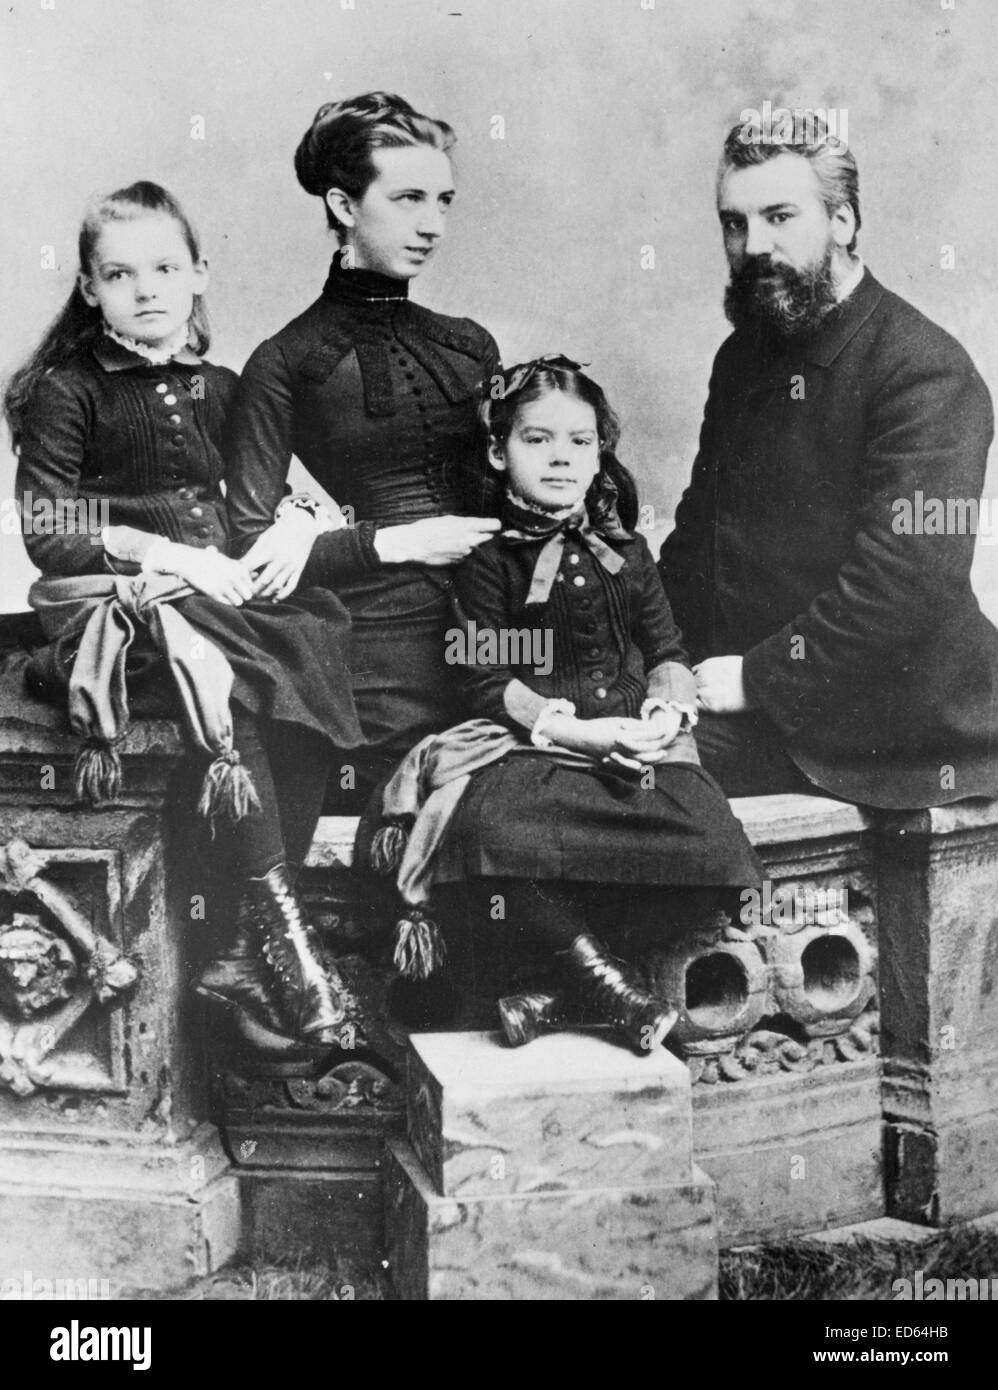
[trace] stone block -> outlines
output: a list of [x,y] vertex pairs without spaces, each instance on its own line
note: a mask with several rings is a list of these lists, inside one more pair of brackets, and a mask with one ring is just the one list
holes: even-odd
[[382,1275],[384,1216],[381,1173],[365,1169],[355,1172],[338,1169],[283,1170],[275,1165],[262,1170],[239,1169],[238,1177],[242,1199],[243,1221],[242,1256],[254,1260],[300,1263],[322,1262],[335,1274],[376,1282]]
[[466,1198],[501,1194],[655,1186],[689,1182],[692,1158],[689,1073],[684,1065],[664,1049],[639,1057],[612,1041],[603,1029],[548,1034],[523,1048],[508,1048],[496,1032],[416,1034],[410,1038],[408,1093],[409,1138],[438,1193]]
[[888,1215],[938,1226],[968,1220],[998,1209],[998,802],[975,800],[887,818],[879,836],[882,951],[881,985],[884,1070],[884,1114],[887,1127]]
[[388,1270],[402,1300],[540,1300],[544,1301],[711,1300],[717,1298],[717,1247],[712,1182],[695,1168],[684,1185],[597,1188],[456,1199],[437,1194],[410,1146],[396,1141],[388,1146],[385,1177]]
[[35,1278],[108,1280],[113,1295],[130,1288],[175,1289],[218,1268],[234,1256],[241,1235],[239,1190],[213,1126],[204,1125],[179,1144],[101,1139],[79,1134],[60,1142],[32,1135],[2,1133],[0,1145],[0,1283],[29,1269]]
[[698,1085],[693,1089],[694,1157],[716,1183],[719,1237],[722,1248],[881,1217],[885,1208],[883,1176],[879,1059],[872,1058],[797,1074],[784,1072],[735,1084]]

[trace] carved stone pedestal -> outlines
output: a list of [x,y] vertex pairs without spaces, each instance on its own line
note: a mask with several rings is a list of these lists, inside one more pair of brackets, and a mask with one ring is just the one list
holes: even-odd
[[388,1018],[388,972],[372,966],[358,948],[369,945],[378,923],[376,905],[363,902],[350,875],[356,819],[325,816],[320,822],[300,885],[304,899],[365,1019],[363,1038],[344,1028],[343,1045],[306,1061],[286,1063],[238,1051],[216,1033],[211,1053],[213,1116],[220,1126],[238,1173],[244,1213],[243,1252],[258,1259],[345,1261],[352,1271],[379,1268],[384,1227],[382,1161],[386,1136],[403,1132],[406,1033]]
[[767,882],[759,901],[747,902],[739,923],[683,941],[658,961],[659,980],[667,996],[680,1001],[681,1019],[673,1038],[691,1070],[693,1087],[694,1154],[716,1184],[721,1245],[732,1245],[874,1218],[884,1213],[876,986],[877,938],[876,866],[869,818],[853,806],[819,797],[779,796],[737,800],[732,803],[766,866]]
[[[213,1109],[236,1164],[244,1210],[243,1252],[258,1259],[348,1261],[352,1269],[375,1269],[381,1257],[383,1221],[381,1162],[386,1135],[402,1129],[400,1089],[385,1072],[385,1059],[363,1048],[348,1052],[332,1050],[328,1056],[308,1063],[285,1065],[217,1052],[213,1065],[216,1101]],[[339,962],[345,978],[359,978],[348,960]]]
[[83,811],[73,799],[71,770],[76,741],[65,735],[42,706],[36,723],[20,717],[17,699],[0,706],[0,1278],[106,1278],[113,1288],[172,1288],[230,1259],[240,1237],[238,1189],[215,1128],[205,1123],[204,1085],[198,1053],[191,1040],[185,955],[192,929],[191,900],[181,875],[168,872],[162,807],[181,750],[172,725],[141,725],[123,746],[124,788],[115,809]]
[[998,1210],[998,802],[977,801],[891,818],[881,830],[881,929],[883,936],[882,1002],[884,1057],[884,1108],[887,1144],[888,1214],[910,1221],[942,1226]]
[[518,1051],[506,1048],[495,1033],[413,1035],[407,1093],[410,1143],[390,1142],[386,1168],[386,1246],[390,1272],[400,1297],[409,1300],[541,1300],[716,1299],[717,1249],[712,1183],[691,1163],[688,1073],[666,1051],[639,1059],[610,1042],[603,1030],[549,1035]]

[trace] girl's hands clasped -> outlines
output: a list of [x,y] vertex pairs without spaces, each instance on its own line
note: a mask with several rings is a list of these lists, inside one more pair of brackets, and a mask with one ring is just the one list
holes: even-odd
[[545,732],[555,743],[593,757],[612,760],[626,766],[651,765],[665,760],[665,750],[678,733],[682,716],[677,710],[656,710],[650,719],[644,720],[625,717],[606,717],[584,720],[568,715],[555,715],[544,724]]
[[162,569],[177,575],[195,589],[213,599],[234,606],[239,606],[253,597],[253,581],[244,563],[223,555],[214,547],[202,549],[181,544],[169,543],[168,557],[164,557]]

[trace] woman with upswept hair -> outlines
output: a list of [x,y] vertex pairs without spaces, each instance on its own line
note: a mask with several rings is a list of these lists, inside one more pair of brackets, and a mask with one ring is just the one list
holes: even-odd
[[[449,125],[421,114],[399,96],[376,92],[321,106],[297,149],[294,166],[303,189],[322,200],[327,223],[338,244],[320,298],[252,353],[242,376],[226,442],[228,503],[233,531],[250,567],[263,577],[262,594],[279,600],[300,585],[332,588],[346,604],[352,619],[351,661],[355,699],[369,749],[356,774],[362,796],[418,739],[455,721],[453,673],[445,663],[445,632],[452,623],[452,568],[499,527],[496,519],[483,516],[484,473],[477,448],[476,387],[496,370],[499,352],[491,336],[471,319],[446,317],[411,302],[408,286],[440,248],[455,191],[450,156],[455,137]],[[349,524],[333,528],[307,495],[282,498],[293,453],[341,509]],[[300,510],[300,526],[271,526],[277,508]]]

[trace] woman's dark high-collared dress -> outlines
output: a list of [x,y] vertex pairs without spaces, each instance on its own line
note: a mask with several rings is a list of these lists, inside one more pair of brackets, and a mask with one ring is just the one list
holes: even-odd
[[342,269],[337,257],[319,300],[251,354],[241,379],[226,446],[228,506],[234,535],[243,548],[271,524],[293,455],[358,524],[317,538],[300,584],[333,588],[350,610],[353,626],[351,663],[358,711],[371,747],[387,761],[401,755],[425,734],[446,727],[456,716],[454,671],[444,663],[444,632],[453,623],[450,568],[415,564],[381,565],[373,545],[375,528],[449,514],[477,514],[484,464],[476,420],[476,388],[496,369],[499,353],[491,336],[475,322],[436,314],[408,300],[407,283],[367,271]]

